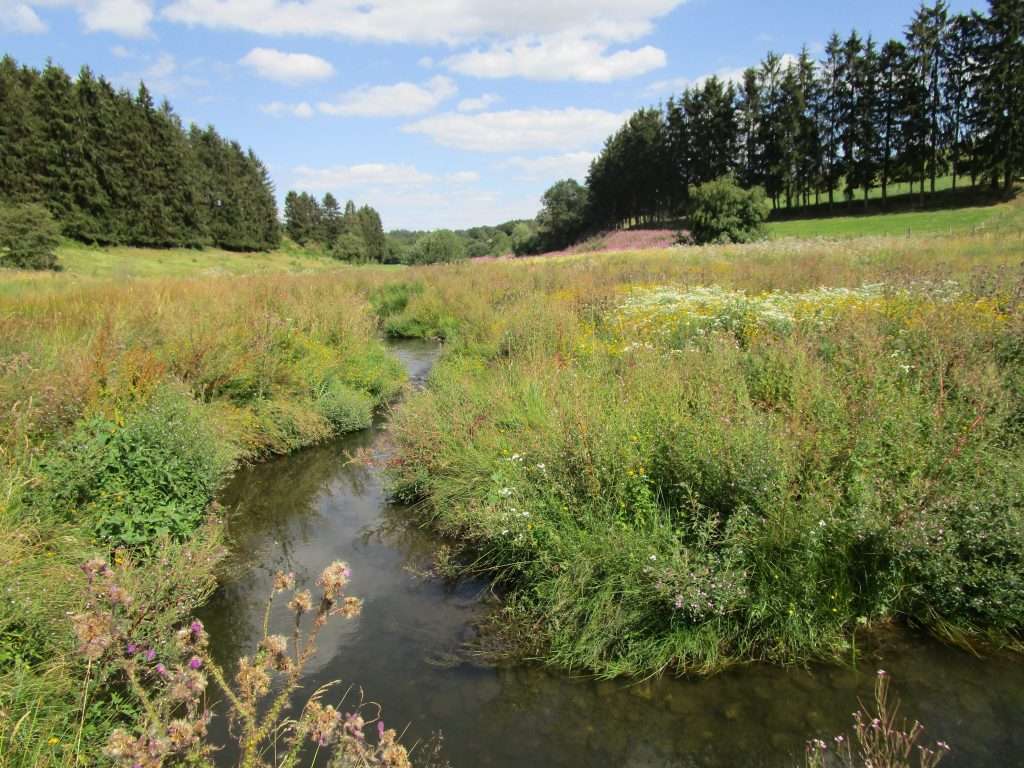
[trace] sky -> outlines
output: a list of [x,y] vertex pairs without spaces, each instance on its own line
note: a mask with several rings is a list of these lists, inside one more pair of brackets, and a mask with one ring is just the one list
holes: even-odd
[[[804,44],[817,56],[833,30],[845,35],[852,27],[883,40],[900,34],[919,3],[911,0],[803,0],[747,2],[736,0],[0,0],[0,51],[37,68],[49,58],[73,74],[86,64],[119,86],[135,90],[141,78],[157,97],[167,97],[185,123],[213,124],[220,133],[253,148],[269,167],[280,199],[289,188],[333,195],[377,207],[387,229],[460,228],[534,216],[544,189],[561,178],[583,179],[593,154],[633,110],[658,103],[710,74],[733,78],[771,52],[796,55]],[[968,11],[977,2],[951,0],[951,11]]]

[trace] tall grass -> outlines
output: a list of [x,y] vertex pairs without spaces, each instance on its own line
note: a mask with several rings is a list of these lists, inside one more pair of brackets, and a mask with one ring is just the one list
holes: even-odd
[[[536,652],[553,663],[607,675],[716,670],[736,661],[767,659],[783,663],[847,655],[855,632],[879,623],[905,620],[962,641],[981,635],[1009,645],[1020,643],[1024,615],[1024,467],[1022,459],[1021,240],[995,237],[779,244],[483,266],[437,274],[388,324],[398,331],[432,326],[451,343],[429,389],[402,407],[391,429],[399,451],[391,469],[395,493],[419,505],[426,519],[461,545],[464,571],[487,574],[506,585],[509,625],[527,628]],[[822,285],[852,289],[816,291]]]
[[[92,764],[96,748],[117,722],[130,723],[139,715],[116,688],[97,688],[83,706],[88,670],[68,657],[73,645],[67,613],[75,608],[75,564],[114,551],[137,552],[145,578],[170,590],[144,622],[149,628],[183,618],[212,589],[219,527],[202,525],[217,485],[238,463],[288,451],[369,424],[374,407],[392,397],[405,374],[377,337],[376,321],[366,300],[337,275],[172,280],[82,284],[59,280],[0,296],[0,519],[8,534],[0,545],[0,762],[6,765]],[[198,545],[207,556],[187,555]]]

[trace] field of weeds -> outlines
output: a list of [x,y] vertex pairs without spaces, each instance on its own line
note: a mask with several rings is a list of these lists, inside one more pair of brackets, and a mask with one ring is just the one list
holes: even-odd
[[164,591],[150,595],[154,608],[134,630],[137,637],[150,640],[190,613],[213,588],[221,532],[210,503],[221,484],[237,464],[288,451],[369,425],[374,409],[394,396],[405,374],[378,338],[375,319],[365,297],[336,275],[78,282],[71,276],[59,276],[0,297],[0,519],[7,534],[0,546],[0,751],[5,765],[94,764],[111,728],[139,716],[138,703],[100,679],[73,654],[77,644],[68,615],[82,609],[85,599],[78,566],[95,556],[135,562],[133,580]]
[[428,390],[402,407],[391,430],[399,450],[391,470],[395,491],[456,544],[455,572],[486,574],[506,589],[506,627],[512,640],[530,639],[528,650],[556,665],[605,675],[711,671],[755,658],[787,663],[849,655],[855,634],[892,622],[908,623],[964,644],[979,638],[1019,647],[1024,619],[1024,276],[1020,235],[992,237],[795,241],[717,248],[457,267],[418,278],[406,301],[384,320],[391,332],[441,336],[450,342]]
[[550,663],[604,675],[715,670],[748,658],[788,662],[847,654],[856,634],[895,620],[922,626],[958,642],[1020,643],[1024,607],[1024,465],[1023,238],[1013,227],[982,234],[937,238],[869,238],[594,254],[411,268],[342,268],[315,274],[169,277],[113,280],[71,271],[42,279],[5,276],[0,294],[0,512],[7,535],[0,547],[0,753],[10,766],[92,764],[111,730],[139,720],[138,704],[83,663],[68,615],[84,608],[79,565],[96,556],[109,558],[155,607],[136,634],[156,638],[189,614],[213,588],[223,532],[209,501],[235,466],[361,428],[402,383],[401,366],[387,353],[380,334],[443,339],[446,351],[426,390],[410,398],[395,416],[391,488],[448,539],[450,572],[486,574],[505,588],[507,635]]

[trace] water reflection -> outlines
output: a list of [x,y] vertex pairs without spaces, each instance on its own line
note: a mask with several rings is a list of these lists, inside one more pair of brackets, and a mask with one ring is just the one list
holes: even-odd
[[[382,702],[389,725],[409,725],[406,742],[443,730],[448,759],[456,766],[626,766],[630,768],[674,766],[792,766],[800,761],[807,736],[830,736],[846,728],[858,697],[868,698],[877,666],[891,671],[905,713],[925,722],[929,739],[946,739],[955,751],[943,765],[992,767],[1022,764],[1024,746],[1024,666],[1014,659],[984,660],[899,632],[882,638],[860,658],[860,671],[831,668],[807,670],[749,666],[703,681],[595,682],[529,665],[483,666],[459,653],[483,610],[483,583],[446,584],[417,578],[412,572],[428,563],[432,543],[419,529],[403,524],[409,515],[387,503],[377,471],[346,462],[349,454],[381,447],[381,432],[376,429],[247,470],[236,478],[222,499],[232,510],[233,571],[204,614],[222,662],[250,651],[259,636],[264,603],[275,569],[292,570],[308,586],[332,559],[346,559],[354,569],[351,592],[366,599],[363,616],[351,622],[331,622],[320,637],[318,657],[308,670],[308,690],[335,679],[361,686],[370,700]],[[404,344],[396,348],[416,379],[422,381],[437,351],[430,345]],[[283,604],[272,620],[284,627]],[[222,763],[231,765],[231,753],[223,752]]]

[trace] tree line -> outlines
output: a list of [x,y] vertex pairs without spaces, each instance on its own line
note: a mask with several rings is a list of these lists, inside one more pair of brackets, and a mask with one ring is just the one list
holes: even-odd
[[84,67],[74,80],[63,69],[49,62],[41,71],[20,65],[7,55],[0,60],[0,201],[9,205],[41,204],[51,211],[66,236],[89,243],[166,247],[211,245],[232,250],[263,250],[277,247],[281,238],[273,187],[265,166],[253,152],[219,135],[214,128],[185,127],[166,100],[157,106],[143,83],[133,95]]
[[744,187],[762,186],[775,209],[864,198],[878,188],[884,201],[893,182],[907,183],[922,196],[936,189],[936,178],[951,174],[954,188],[964,180],[1008,191],[1024,170],[1024,0],[990,0],[989,12],[951,15],[944,0],[921,6],[899,40],[879,41],[854,31],[844,39],[833,33],[819,62],[805,49],[792,61],[771,53],[757,67],[747,68],[738,84],[712,76],[658,107],[638,110],[606,143],[587,174],[587,225],[598,228],[670,218],[685,210],[695,187],[730,174]]
[[334,258],[354,263],[378,262],[385,263],[390,262],[388,246],[379,213],[367,204],[359,208],[350,200],[342,210],[336,197],[328,191],[320,201],[307,192],[288,191],[284,204],[285,230],[291,239],[299,245],[318,245]]

